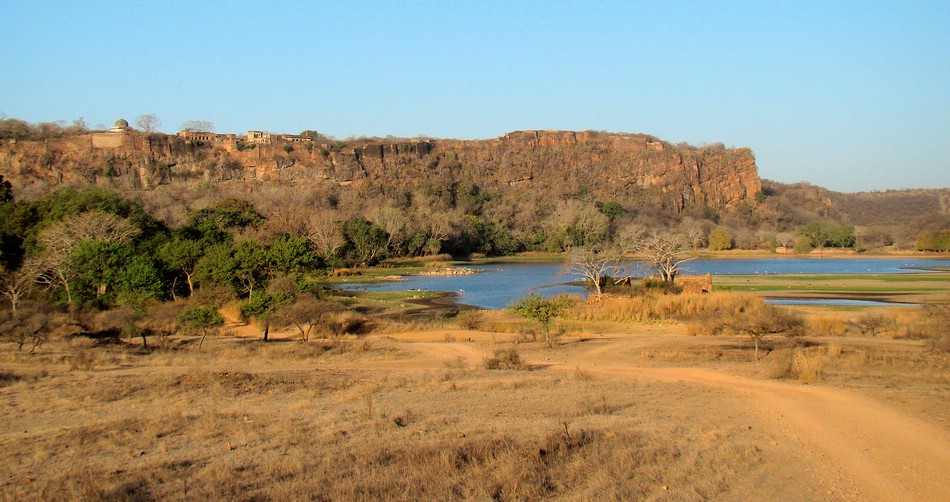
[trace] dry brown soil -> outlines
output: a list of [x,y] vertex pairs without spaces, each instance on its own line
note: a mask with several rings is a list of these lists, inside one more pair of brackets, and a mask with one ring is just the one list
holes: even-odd
[[[771,354],[752,364],[746,339],[686,337],[679,324],[632,324],[564,336],[555,349],[538,342],[518,342],[518,335],[446,328],[388,333],[353,342],[370,348],[323,355],[279,332],[268,346],[252,340],[259,334],[251,328],[236,329],[234,338],[206,341],[206,349],[101,359],[92,370],[70,369],[51,354],[40,363],[23,356],[7,357],[0,370],[16,377],[0,388],[0,491],[5,499],[136,498],[280,498],[290,497],[346,499],[405,498],[377,478],[411,474],[379,470],[380,458],[411,454],[406,444],[430,445],[438,451],[467,447],[465,441],[517,441],[582,430],[601,431],[603,440],[642,438],[641,452],[656,447],[652,457],[592,470],[588,478],[581,458],[565,460],[563,486],[547,480],[549,492],[521,491],[489,472],[509,468],[495,463],[465,476],[485,476],[486,491],[455,481],[451,492],[425,487],[434,498],[545,498],[687,500],[950,500],[950,374],[939,368],[919,383],[899,378],[899,366],[888,362],[893,380],[858,376],[860,367],[810,384],[770,377]],[[377,460],[336,477],[354,477],[352,486],[338,480],[302,484],[299,478],[332,471],[324,459],[355,451]],[[889,354],[926,354],[919,342],[864,340],[834,340],[843,355],[882,348]],[[529,370],[487,371],[481,363],[496,350],[515,346],[528,364]],[[221,375],[239,375],[273,385],[234,390]],[[258,476],[275,478],[231,487],[273,457],[282,459]],[[621,484],[624,470],[639,476]],[[124,427],[134,431],[124,436],[110,429]]]

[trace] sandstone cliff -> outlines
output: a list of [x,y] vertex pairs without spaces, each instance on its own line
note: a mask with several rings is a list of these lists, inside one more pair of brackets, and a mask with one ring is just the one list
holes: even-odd
[[180,137],[127,131],[106,137],[102,133],[41,142],[22,141],[0,145],[0,173],[19,187],[33,187],[33,191],[89,184],[107,185],[125,191],[150,190],[163,185],[198,181],[260,183],[279,181],[298,183],[330,183],[358,190],[370,186],[398,185],[410,189],[421,184],[469,182],[488,192],[505,195],[520,192],[548,193],[553,197],[588,195],[595,200],[616,201],[630,207],[654,207],[673,214],[701,206],[723,209],[745,202],[753,205],[762,187],[750,149],[727,149],[719,145],[700,148],[672,145],[647,135],[612,134],[596,132],[547,131],[517,131],[495,139],[471,141],[449,140],[361,140],[321,145],[277,142],[252,146],[233,139],[206,142],[188,141]]

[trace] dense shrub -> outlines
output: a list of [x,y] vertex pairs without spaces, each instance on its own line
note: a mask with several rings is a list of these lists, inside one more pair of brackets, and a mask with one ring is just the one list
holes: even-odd
[[485,359],[483,365],[485,369],[492,370],[520,370],[528,368],[521,358],[516,348],[510,348],[508,349],[500,349],[496,350],[493,356]]
[[469,330],[476,330],[480,329],[484,321],[484,316],[481,310],[470,310],[460,313],[457,317],[459,327]]

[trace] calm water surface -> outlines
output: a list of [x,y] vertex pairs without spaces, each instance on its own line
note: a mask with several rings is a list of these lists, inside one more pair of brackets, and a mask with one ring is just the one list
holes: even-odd
[[[545,296],[567,293],[586,296],[588,292],[585,288],[569,284],[583,279],[578,276],[563,273],[563,265],[556,263],[528,264],[499,264],[468,266],[485,273],[466,276],[441,277],[423,276],[409,276],[403,281],[366,285],[346,285],[346,289],[373,291],[423,290],[457,292],[461,303],[490,309],[505,308],[518,298],[533,292]],[[891,274],[924,272],[919,268],[945,266],[950,265],[950,261],[933,259],[839,259],[766,258],[760,259],[725,260],[699,260],[689,263],[684,269],[687,274],[740,275],[787,274]],[[644,264],[632,263],[628,269],[632,275],[646,275],[651,272]]]
[[912,303],[891,302],[887,302],[871,300],[832,298],[767,298],[764,303],[776,305],[801,305],[824,306],[860,306],[864,307],[877,306],[912,306],[917,305]]

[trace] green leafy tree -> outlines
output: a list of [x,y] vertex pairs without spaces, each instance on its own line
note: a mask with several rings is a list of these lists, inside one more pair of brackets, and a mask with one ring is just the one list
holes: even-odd
[[322,265],[320,258],[312,248],[309,240],[302,236],[289,236],[285,235],[276,237],[268,246],[266,260],[269,274],[279,273],[290,274],[298,274],[305,273],[320,269]]
[[162,278],[151,257],[134,253],[133,249],[118,242],[92,240],[81,242],[71,256],[72,266],[76,272],[71,287],[74,299],[81,302],[96,302],[103,306],[122,304],[132,307],[144,304],[147,300],[161,297]]
[[811,239],[811,238],[804,236],[800,236],[795,240],[794,247],[794,251],[799,254],[806,254],[811,252],[815,248]]
[[611,201],[604,203],[598,202],[596,206],[609,220],[612,223],[623,218],[628,214],[627,211],[620,203]]
[[569,298],[565,295],[561,295],[548,299],[534,293],[532,293],[527,296],[520,298],[510,309],[521,316],[534,321],[539,324],[545,337],[545,341],[549,347],[554,347],[554,338],[551,336],[550,327],[556,317],[558,317],[570,304]]
[[193,278],[195,274],[200,260],[203,255],[206,248],[200,241],[179,237],[175,237],[160,247],[158,253],[161,260],[171,269],[182,273],[186,280],[189,296],[194,293],[194,282]]
[[[65,293],[67,305],[73,303],[72,287],[76,280],[82,276],[78,284],[89,286],[88,280],[99,281],[92,289],[98,290],[123,258],[131,249],[127,246],[139,233],[139,229],[128,220],[100,210],[92,210],[70,215],[43,230],[37,239],[42,248],[42,253],[39,260],[42,264],[38,282],[52,288],[61,287]],[[82,244],[87,244],[81,253],[77,254],[77,250]],[[102,293],[96,293],[93,297],[98,298]],[[113,251],[119,256],[111,256]],[[98,279],[93,278],[98,274]]]
[[916,248],[920,251],[946,251],[950,250],[950,230],[941,230],[936,232],[926,232],[919,234],[915,242]]
[[0,266],[5,270],[9,271],[18,269],[25,258],[26,250],[24,245],[27,237],[33,233],[33,228],[40,221],[33,204],[19,202],[15,200],[12,185],[0,175]]
[[386,251],[387,237],[386,231],[363,217],[353,217],[343,223],[343,233],[352,256],[359,263],[372,264],[382,257]]
[[80,242],[69,258],[71,262],[71,268],[76,271],[69,281],[72,298],[81,303],[96,301],[106,305],[113,296],[112,286],[116,283],[121,270],[131,254],[130,248],[118,242],[91,240]]
[[253,204],[245,200],[233,198],[227,198],[193,213],[189,219],[187,226],[199,229],[203,234],[213,229],[222,230],[238,230],[250,227],[255,228],[259,227],[265,220],[264,216],[259,213]]
[[293,296],[285,292],[277,292],[273,294],[263,290],[256,290],[241,304],[241,312],[244,317],[248,319],[253,319],[262,324],[264,328],[263,335],[263,341],[269,341],[269,334],[272,320],[272,316],[277,308],[293,301]]
[[838,226],[826,220],[817,220],[809,223],[798,230],[798,235],[809,238],[812,246],[819,249],[821,255],[825,247],[853,247],[856,241],[853,227],[847,226]]
[[261,287],[265,285],[268,278],[267,269],[267,255],[266,250],[259,245],[256,241],[245,241],[240,243],[236,246],[232,255],[234,266],[235,278],[242,291],[246,291],[249,296],[253,293],[256,287]]
[[78,190],[69,188],[57,190],[37,201],[34,205],[34,209],[41,219],[37,227],[38,231],[43,229],[67,217],[93,211],[109,214],[128,221],[131,226],[137,229],[141,238],[147,238],[167,230],[165,225],[147,213],[140,201],[126,199],[116,193],[97,187],[91,187]]
[[492,222],[488,222],[476,219],[475,226],[478,243],[477,244],[476,250],[489,256],[502,256],[514,254],[521,250],[523,246],[520,241],[516,238],[502,225]]
[[218,307],[214,305],[201,306],[197,305],[184,309],[178,318],[178,322],[190,330],[197,333],[201,336],[198,347],[200,348],[208,334],[214,332],[220,327],[224,325],[224,320],[218,312]]
[[718,251],[732,249],[733,245],[733,239],[732,234],[723,228],[716,228],[711,231],[708,236],[708,246],[711,251]]
[[854,247],[856,240],[854,229],[852,226],[833,226],[831,229],[828,241],[829,246],[842,248],[849,247]]
[[230,243],[213,246],[201,257],[196,267],[196,277],[201,281],[206,281],[232,288],[236,295],[249,298],[256,289],[265,285],[268,277],[267,270],[267,252],[256,241],[250,240],[234,244]]
[[163,298],[161,273],[155,263],[150,257],[138,254],[126,261],[114,283],[115,299],[120,304],[125,305],[142,312],[145,303],[149,300]]

